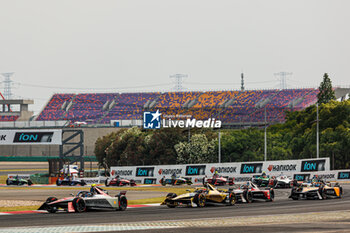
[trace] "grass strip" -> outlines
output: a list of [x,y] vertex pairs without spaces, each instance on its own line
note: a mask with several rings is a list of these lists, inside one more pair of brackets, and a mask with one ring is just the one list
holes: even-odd
[[[128,200],[128,205],[136,205],[149,204],[153,204],[160,203],[166,198],[164,197],[157,197],[155,198],[142,199],[134,200]],[[14,207],[0,207],[0,212],[21,211],[27,211],[36,210],[41,206],[16,206]]]
[[1,175],[0,178],[0,184],[6,184],[7,175]]
[[0,207],[0,212],[4,212],[17,211],[27,211],[36,210],[41,206],[17,206],[13,207]]
[[48,171],[48,170],[46,167],[45,169],[43,168],[33,169],[35,168],[31,169],[26,169],[14,168],[12,169],[1,169],[0,172],[15,172],[13,173],[20,171]]

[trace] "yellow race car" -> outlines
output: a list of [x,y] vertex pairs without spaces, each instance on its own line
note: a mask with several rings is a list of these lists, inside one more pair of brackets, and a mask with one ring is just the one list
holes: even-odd
[[332,187],[330,183],[320,182],[313,182],[309,183],[303,183],[297,186],[292,188],[290,197],[288,197],[294,200],[305,199],[318,199],[323,200],[329,198],[341,198],[343,191],[342,192],[342,187],[337,183],[333,186]]
[[166,205],[170,208],[173,208],[177,206],[182,205],[194,207],[204,207],[208,204],[212,203],[233,206],[236,202],[236,198],[234,193],[230,191],[224,190],[219,190],[210,184],[205,184],[205,186],[200,188],[196,188],[192,193],[189,189],[187,193],[178,196],[174,193],[167,194],[166,199],[160,205]]

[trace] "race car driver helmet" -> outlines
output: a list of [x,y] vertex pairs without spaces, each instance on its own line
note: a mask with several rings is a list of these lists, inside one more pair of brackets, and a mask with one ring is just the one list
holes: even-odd
[[96,184],[91,184],[90,192],[93,193],[95,193],[95,190]]
[[265,171],[263,172],[262,173],[262,177],[266,178],[265,177],[267,176]]

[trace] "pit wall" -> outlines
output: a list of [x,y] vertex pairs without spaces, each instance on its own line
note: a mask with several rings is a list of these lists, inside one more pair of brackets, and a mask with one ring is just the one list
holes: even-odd
[[135,166],[111,167],[111,174],[114,176],[118,175],[121,177],[128,179],[133,179],[140,184],[159,184],[159,180],[163,177],[168,178],[175,172],[177,176],[190,177],[193,183],[202,183],[204,176],[211,177],[217,170],[219,175],[223,176],[234,177],[236,182],[242,182],[247,181],[254,175],[261,175],[262,172],[266,172],[269,176],[279,176],[283,171],[283,174],[298,179],[305,178],[303,179],[311,178],[316,174],[328,181],[342,180],[346,181],[350,181],[350,170],[330,171],[330,163],[329,158],[321,158],[317,159],[289,160],[248,162],[228,163],[194,164],[178,165],[166,165],[144,166]]

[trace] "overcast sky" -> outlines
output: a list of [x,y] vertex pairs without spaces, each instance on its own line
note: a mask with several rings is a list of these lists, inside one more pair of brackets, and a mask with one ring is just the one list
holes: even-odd
[[318,86],[325,72],[329,73],[334,85],[350,85],[349,71],[350,65],[350,0],[295,0],[291,1],[277,0],[141,0],[114,0],[106,1],[72,0],[40,1],[36,0],[8,1],[0,0],[0,72],[15,72],[13,78],[13,93],[18,97],[34,99],[36,104],[30,108],[38,113],[53,93],[70,92],[103,92],[168,91],[173,87],[169,75],[178,73],[189,74],[183,85],[190,90],[209,89],[240,89],[240,72],[245,72],[246,89],[279,88],[279,82],[274,74],[281,71],[292,72],[287,81],[288,87]]

